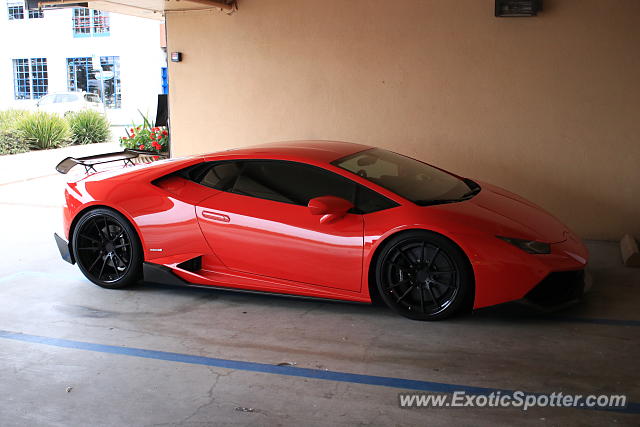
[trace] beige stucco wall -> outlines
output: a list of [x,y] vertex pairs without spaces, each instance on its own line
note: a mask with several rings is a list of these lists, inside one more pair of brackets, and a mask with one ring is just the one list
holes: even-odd
[[536,18],[493,18],[493,0],[240,0],[239,12],[229,17],[217,11],[168,13],[169,51],[182,51],[183,63],[170,63],[170,102],[173,154],[182,155],[277,140],[306,139],[333,139],[360,142],[388,148],[428,161],[462,175],[499,184],[545,207],[585,238],[619,239],[625,231],[640,236],[640,0],[545,0],[545,11]]

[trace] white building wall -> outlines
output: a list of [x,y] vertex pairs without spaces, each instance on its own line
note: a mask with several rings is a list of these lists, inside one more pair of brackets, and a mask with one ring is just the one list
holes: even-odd
[[25,20],[9,20],[6,0],[0,0],[0,109],[13,108],[35,109],[35,100],[15,100],[14,91],[13,58],[47,58],[49,93],[67,91],[67,58],[102,56],[118,56],[120,63],[120,74],[122,97],[122,105],[120,109],[108,109],[108,115],[113,124],[129,124],[133,121],[140,122],[139,110],[153,118],[155,114],[157,95],[162,92],[161,79],[161,67],[166,66],[166,54],[160,46],[160,21],[110,13],[110,35],[105,37],[74,37],[72,27],[73,9],[45,10],[43,19],[29,19],[25,10]]

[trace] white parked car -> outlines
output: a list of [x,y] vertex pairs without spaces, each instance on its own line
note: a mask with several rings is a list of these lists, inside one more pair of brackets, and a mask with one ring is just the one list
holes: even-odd
[[62,92],[49,94],[43,97],[37,102],[36,106],[39,111],[44,111],[50,113],[55,113],[63,116],[72,112],[77,112],[86,109],[90,109],[105,114],[105,107],[98,95],[81,91],[77,92]]

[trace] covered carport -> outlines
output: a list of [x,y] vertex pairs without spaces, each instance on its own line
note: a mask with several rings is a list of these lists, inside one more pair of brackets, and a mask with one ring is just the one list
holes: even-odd
[[[345,140],[380,146],[424,160],[457,173],[506,187],[546,208],[588,241],[594,287],[581,304],[549,314],[513,304],[487,309],[443,322],[420,324],[393,315],[384,307],[311,301],[147,285],[124,291],[109,291],[89,285],[77,269],[60,261],[49,232],[58,215],[60,180],[33,177],[18,181],[5,177],[0,186],[3,213],[2,234],[11,245],[2,245],[0,275],[0,352],[3,401],[0,405],[1,425],[214,425],[225,424],[290,425],[486,425],[637,425],[640,397],[638,366],[640,271],[622,266],[617,241],[625,234],[640,236],[640,155],[638,110],[640,106],[639,3],[635,1],[547,0],[534,17],[496,17],[496,0],[315,1],[311,0],[243,0],[229,4],[205,0],[89,2],[90,7],[166,20],[168,50],[176,60],[169,65],[171,149],[174,157],[269,141],[303,139]],[[513,392],[627,396],[627,407],[616,410],[548,407],[401,408],[399,393],[451,394],[458,391],[469,394]]]

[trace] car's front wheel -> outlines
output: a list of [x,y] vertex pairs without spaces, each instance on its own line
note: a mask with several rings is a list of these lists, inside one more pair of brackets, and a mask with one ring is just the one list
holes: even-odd
[[468,306],[473,295],[473,275],[467,258],[459,248],[446,238],[438,234],[426,231],[412,231],[392,237],[381,250],[375,266],[375,276],[377,288],[381,298],[392,310],[406,317],[416,320],[436,320],[448,317]]
[[74,257],[80,269],[85,276],[94,283],[104,288],[122,288],[136,283],[140,279],[143,257],[139,240],[134,229],[123,215],[110,209],[98,208],[83,214],[78,221],[73,233],[72,246]]

